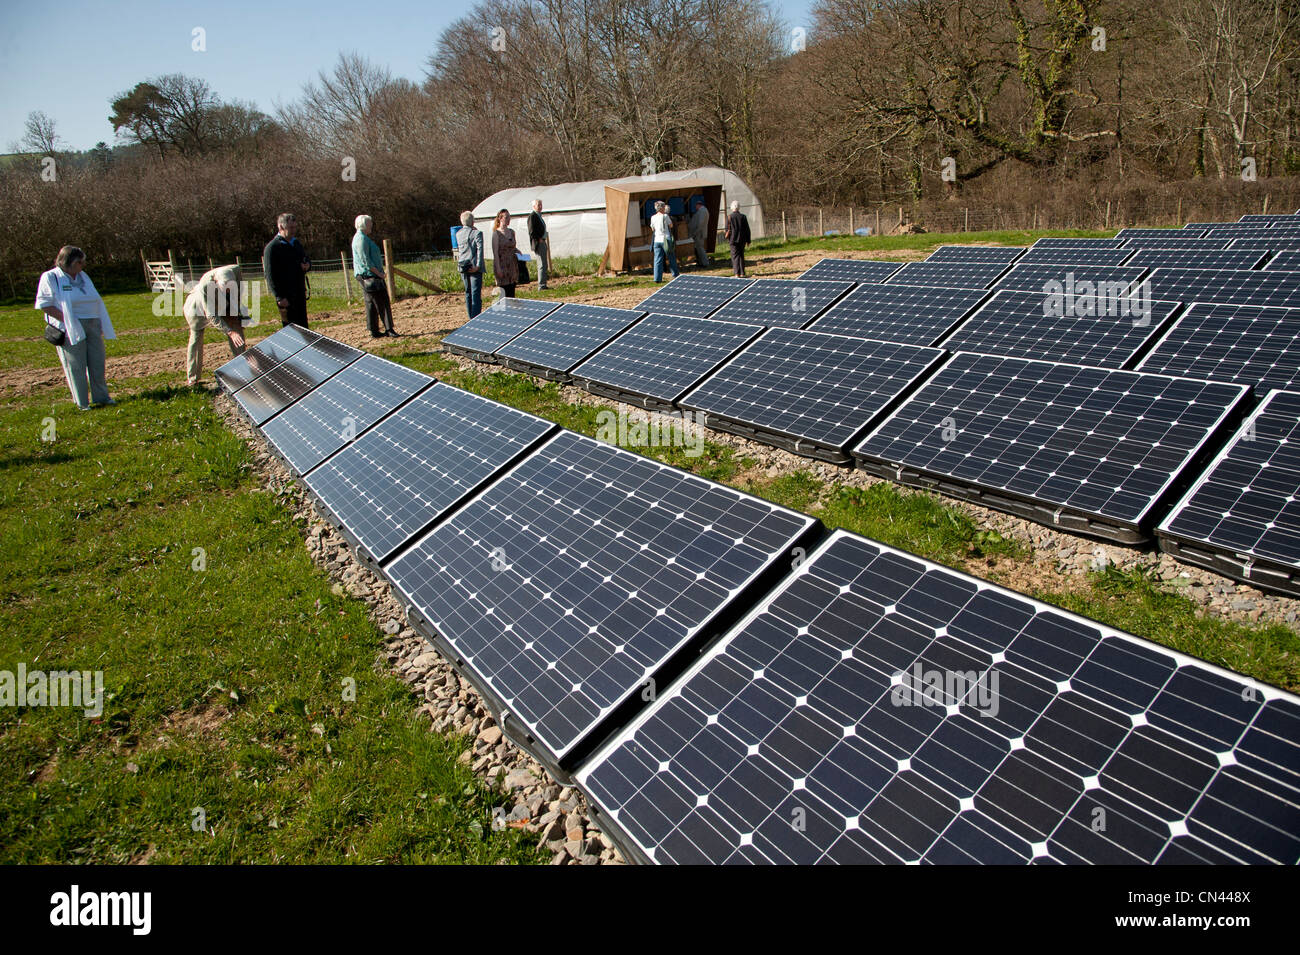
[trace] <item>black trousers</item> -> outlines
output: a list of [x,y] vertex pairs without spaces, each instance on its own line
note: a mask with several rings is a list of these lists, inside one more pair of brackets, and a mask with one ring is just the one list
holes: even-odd
[[744,252],[745,246],[734,244],[729,244],[731,261],[734,275],[738,277],[745,277]]
[[299,299],[290,298],[287,305],[279,308],[282,326],[293,324],[308,328],[308,318],[305,298]]
[[[365,298],[367,322],[370,334],[374,336],[380,335],[385,330],[394,331],[390,300],[384,279],[375,277],[367,277],[360,279]],[[383,321],[382,328],[380,323],[381,317]]]

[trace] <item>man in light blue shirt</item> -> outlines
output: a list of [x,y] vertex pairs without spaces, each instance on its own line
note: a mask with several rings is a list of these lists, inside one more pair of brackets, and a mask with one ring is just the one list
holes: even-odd
[[[362,214],[354,220],[357,231],[352,242],[354,272],[364,292],[368,327],[372,337],[398,336],[393,325],[391,305],[386,286],[382,253],[378,245],[370,236],[373,226],[372,216]],[[385,330],[381,331],[380,322],[382,316]]]
[[457,265],[465,287],[467,313],[471,320],[481,312],[481,296],[484,266],[484,239],[481,231],[475,228],[473,212],[465,211],[461,215],[462,228],[456,232],[457,254]]

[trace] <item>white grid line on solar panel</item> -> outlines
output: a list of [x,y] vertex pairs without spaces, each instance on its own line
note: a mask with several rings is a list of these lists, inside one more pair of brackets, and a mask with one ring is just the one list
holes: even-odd
[[943,349],[1064,362],[1108,368],[1123,368],[1180,305],[1170,302],[1148,302],[1149,310],[1136,298],[1112,302],[1121,307],[1132,306],[1127,315],[1106,313],[1105,305],[1098,309],[1066,310],[1063,302],[1040,292],[999,291],[939,344]]
[[1126,228],[1121,230],[1116,234],[1115,238],[1129,244],[1136,239],[1153,239],[1157,240],[1170,239],[1178,240],[1191,238],[1190,233],[1198,233],[1203,236],[1205,229],[1170,229],[1148,228]]
[[1000,262],[1008,265],[1026,251],[1026,247],[946,245],[939,247],[924,260],[928,262]]
[[975,486],[1005,491],[1028,499],[1139,527],[1181,471],[1240,402],[1247,386],[959,352],[862,441],[854,453],[870,460],[916,468]]
[[1074,862],[1293,862],[1299,844],[1292,820],[1300,774],[1300,701],[1288,693],[840,530],[577,773],[578,784],[642,854],[656,862]]
[[1300,570],[1300,392],[1273,391],[1247,420],[1162,523],[1160,530],[1168,535],[1225,549],[1237,555],[1263,558]]
[[777,328],[768,331],[680,400],[681,407],[703,411],[791,437],[841,448],[868,425],[872,417],[945,356],[943,350],[812,332]]
[[572,370],[575,377],[668,402],[674,401],[724,360],[762,331],[762,326],[669,315],[650,314]]
[[1006,265],[996,262],[943,262],[922,261],[907,263],[883,284],[892,284],[930,286],[954,288],[985,288],[1006,271]]
[[638,310],[648,313],[668,314],[700,318],[707,317],[751,285],[753,280],[748,279],[705,276],[681,275],[671,280],[639,303]]
[[878,285],[861,285],[830,309],[810,326],[810,330],[862,338],[869,338],[918,345],[932,345],[956,325],[989,295],[987,290],[905,285],[886,283]]
[[1188,250],[1225,250],[1232,247],[1232,240],[1224,239],[1213,239],[1193,238],[1181,239],[1176,232],[1173,236],[1166,238],[1134,238],[1126,241],[1126,247],[1134,250],[1159,249]]
[[814,523],[813,519],[573,432],[561,432],[401,555],[386,571],[394,584],[544,748],[561,760],[621,703],[640,691],[662,666],[769,567],[789,557],[789,549]]
[[545,368],[566,372],[643,316],[642,311],[567,303],[497,350],[497,355],[523,361]]
[[321,336],[290,324],[248,348],[244,354],[233,358],[216,369],[214,376],[232,392],[244,387]]
[[457,329],[443,339],[444,344],[484,353],[491,354],[522,332],[528,329],[559,307],[559,303],[534,300],[503,298]]
[[901,266],[899,262],[881,260],[824,258],[801,275],[800,279],[811,280],[850,281],[857,283],[881,283],[896,273]]
[[1264,268],[1269,271],[1295,271],[1300,270],[1300,249],[1296,250],[1280,251],[1270,259]]
[[1290,388],[1300,383],[1300,308],[1281,308],[1231,304],[1193,303],[1161,338],[1138,366],[1140,371],[1249,384],[1261,392],[1273,388]]
[[386,419],[308,475],[304,480],[351,534],[379,563],[388,559],[392,553],[555,426],[547,421],[439,382]]
[[308,472],[410,397],[435,381],[430,376],[366,353],[265,425],[264,434],[300,475]]
[[[1123,266],[1034,264],[1030,265],[1016,264],[991,287],[996,290],[1009,289],[1042,292],[1058,290],[1051,283],[1060,283],[1063,293],[1071,298],[1084,294],[1083,282],[1091,284],[1095,290],[1098,283],[1106,283],[1117,294],[1123,294],[1125,290],[1130,289],[1148,272],[1146,268]],[[1167,295],[1154,297],[1166,300],[1178,300]]]
[[1049,246],[1041,247],[1035,246],[1015,261],[1017,265],[1042,264],[1070,264],[1116,266],[1121,265],[1133,255],[1133,250],[1126,248],[1106,248]]
[[236,392],[234,397],[259,427],[272,416],[299,399],[348,364],[361,356],[363,352],[330,339],[322,338],[295,354],[249,385]]
[[1300,275],[1288,272],[1270,272],[1266,270],[1241,270],[1179,269],[1157,268],[1146,279],[1153,297],[1161,299],[1175,299],[1187,302],[1207,302],[1300,307]]
[[802,328],[821,314],[856,284],[849,281],[829,281],[798,279],[756,279],[752,285],[709,317],[715,320],[728,320],[774,327]]
[[1128,264],[1134,267],[1157,268],[1200,268],[1226,270],[1255,269],[1267,257],[1267,253],[1243,249],[1237,250],[1213,250],[1154,248],[1136,250]]
[[1119,238],[1084,238],[1062,237],[1045,237],[1037,240],[1030,249],[1051,247],[1068,248],[1094,248],[1098,249],[1111,248],[1124,248],[1124,240]]
[[1272,253],[1284,251],[1300,250],[1300,237],[1280,238],[1274,240],[1254,239],[1245,239],[1233,240],[1227,247],[1231,250],[1251,250]]

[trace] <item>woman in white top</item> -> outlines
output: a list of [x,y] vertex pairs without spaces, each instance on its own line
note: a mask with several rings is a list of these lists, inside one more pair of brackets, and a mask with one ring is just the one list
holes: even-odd
[[675,254],[674,226],[666,203],[658,200],[655,204],[656,214],[650,218],[653,231],[654,280],[658,284],[662,281],[664,263],[666,258],[674,278],[680,274]]
[[116,337],[105,305],[89,276],[84,271],[85,253],[76,246],[63,246],[56,259],[54,267],[41,275],[34,307],[44,312],[46,322],[64,333],[64,341],[57,349],[73,399],[81,410],[86,410],[92,405],[115,405],[109,394],[105,377],[106,358],[104,340]]

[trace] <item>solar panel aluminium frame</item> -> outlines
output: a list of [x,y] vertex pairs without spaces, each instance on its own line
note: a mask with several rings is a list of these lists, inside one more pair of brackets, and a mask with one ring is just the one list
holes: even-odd
[[439,346],[446,352],[487,364],[496,364],[500,363],[494,351],[489,352],[447,342],[446,338],[487,314],[494,308],[507,311],[520,307],[500,304],[504,302],[517,302],[545,304],[552,306],[545,312],[538,315],[530,322],[497,347],[502,347],[552,314],[564,303],[535,299],[501,298],[491,306],[482,310],[477,316],[447,334]]
[[495,355],[495,360],[504,367],[510,370],[565,384],[573,384],[571,370],[646,317],[647,313],[638,309],[613,309],[619,311],[625,311],[635,314],[634,318],[604,341],[589,350],[579,359],[563,369],[555,369],[501,353],[501,351],[538,328],[548,320],[557,317],[564,308],[570,305],[579,305],[586,306],[590,303],[571,303],[565,302],[558,308],[502,346]]

